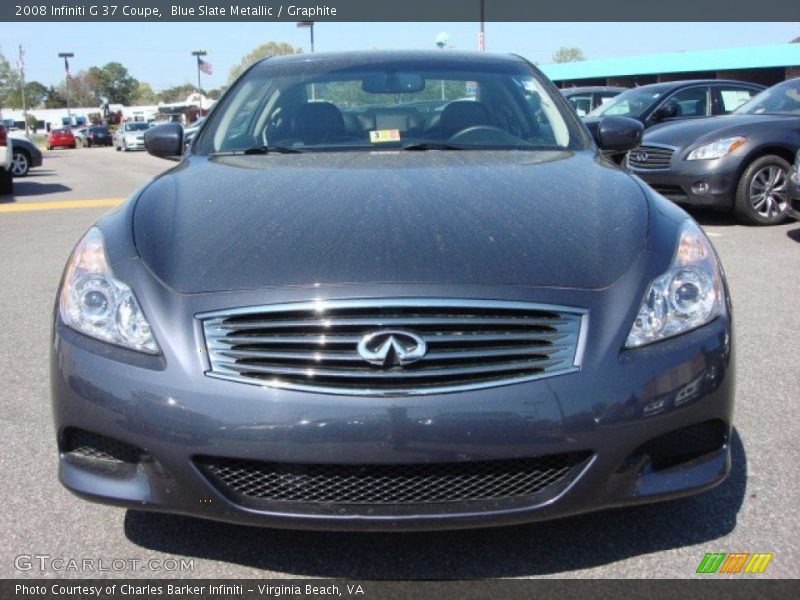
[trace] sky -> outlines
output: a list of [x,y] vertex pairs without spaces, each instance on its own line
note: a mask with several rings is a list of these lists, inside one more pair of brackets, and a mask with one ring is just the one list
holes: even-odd
[[[126,66],[134,77],[150,84],[157,91],[179,84],[196,82],[196,62],[189,52],[201,49],[209,51],[206,59],[213,64],[213,76],[203,75],[202,88],[211,89],[226,84],[230,70],[246,54],[266,41],[287,42],[309,52],[309,30],[297,28],[294,23],[231,23],[5,23],[0,50],[13,65],[17,60],[17,45],[22,44],[25,52],[26,80],[51,85],[63,80],[63,62],[56,56],[60,52],[75,52],[70,66],[73,72],[116,61]],[[486,23],[486,51],[520,54],[539,64],[551,63],[551,56],[560,46],[579,46],[589,59],[742,46],[784,43],[800,36],[800,23]],[[447,32],[451,47],[462,50],[477,49],[477,23],[319,23],[315,24],[315,50],[435,48],[436,35]]]

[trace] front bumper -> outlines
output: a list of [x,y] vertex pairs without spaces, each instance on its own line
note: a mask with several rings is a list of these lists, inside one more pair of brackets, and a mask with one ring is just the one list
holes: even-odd
[[[729,444],[733,405],[733,359],[730,322],[727,315],[693,332],[640,349],[620,352],[618,341],[603,333],[614,319],[587,298],[591,317],[582,371],[530,382],[467,392],[409,397],[350,397],[260,387],[205,377],[202,335],[191,318],[158,336],[164,357],[138,355],[95,341],[56,323],[52,345],[51,383],[60,454],[59,476],[66,488],[87,499],[129,507],[179,513],[243,524],[316,529],[409,530],[488,526],[548,519],[614,506],[667,499],[701,491],[720,483],[731,469]],[[477,501],[397,504],[299,503],[273,502],[248,503],[207,476],[201,460],[243,460],[282,465],[406,465],[455,464],[468,470],[471,463],[549,456],[584,452],[586,457],[564,480],[537,495]],[[719,443],[666,467],[652,440],[671,432],[710,422],[719,424]],[[76,429],[101,435],[141,450],[141,459],[120,465],[75,456],[69,445],[69,434]],[[180,346],[194,348],[193,353],[175,353]],[[141,294],[146,306],[151,294]],[[603,302],[614,303],[613,293]],[[191,316],[199,310],[180,311]],[[215,308],[207,303],[199,311]]]
[[698,160],[688,161],[681,158],[680,151],[676,151],[671,160],[669,167],[664,169],[654,169],[634,168],[625,162],[626,168],[646,182],[654,190],[677,204],[724,209],[731,209],[733,205],[738,176],[737,165],[725,157],[714,160]]

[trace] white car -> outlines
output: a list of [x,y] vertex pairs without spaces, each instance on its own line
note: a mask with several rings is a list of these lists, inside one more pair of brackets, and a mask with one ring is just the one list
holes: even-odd
[[4,125],[0,123],[0,195],[9,195],[13,193],[13,181],[11,168],[12,164],[13,151],[12,146],[12,140],[9,136]]
[[152,126],[148,123],[144,122],[127,122],[120,125],[114,134],[113,141],[113,145],[117,151],[126,150],[145,150],[144,137],[144,132]]

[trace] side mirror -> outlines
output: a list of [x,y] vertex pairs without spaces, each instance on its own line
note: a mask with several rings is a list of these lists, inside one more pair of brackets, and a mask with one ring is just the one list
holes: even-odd
[[668,104],[660,107],[651,115],[651,120],[655,122],[659,122],[666,119],[676,117],[678,113],[678,109],[677,105],[673,104]]
[[618,153],[625,152],[639,146],[642,140],[644,128],[640,121],[625,117],[609,116],[587,125],[597,144],[604,153]]
[[146,131],[144,135],[145,147],[150,155],[173,160],[178,160],[183,153],[183,128],[180,124],[174,123],[166,123],[166,124],[155,126]]

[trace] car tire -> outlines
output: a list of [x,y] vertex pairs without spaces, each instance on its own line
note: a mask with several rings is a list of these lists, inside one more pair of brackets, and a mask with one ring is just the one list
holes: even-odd
[[12,158],[11,172],[13,177],[24,177],[28,175],[30,167],[30,156],[24,150],[14,150]]
[[75,149],[76,148],[76,144],[74,143],[68,147],[71,149]]
[[13,178],[10,170],[6,171],[4,168],[0,173],[0,195],[9,195],[13,194]]
[[775,155],[767,155],[758,158],[749,164],[742,174],[737,185],[734,203],[734,213],[738,220],[744,223],[755,225],[774,225],[782,223],[786,219],[789,208],[789,179],[792,166],[784,159]]
[[48,151],[50,151],[54,148],[50,145],[46,145],[48,146],[46,147]]

